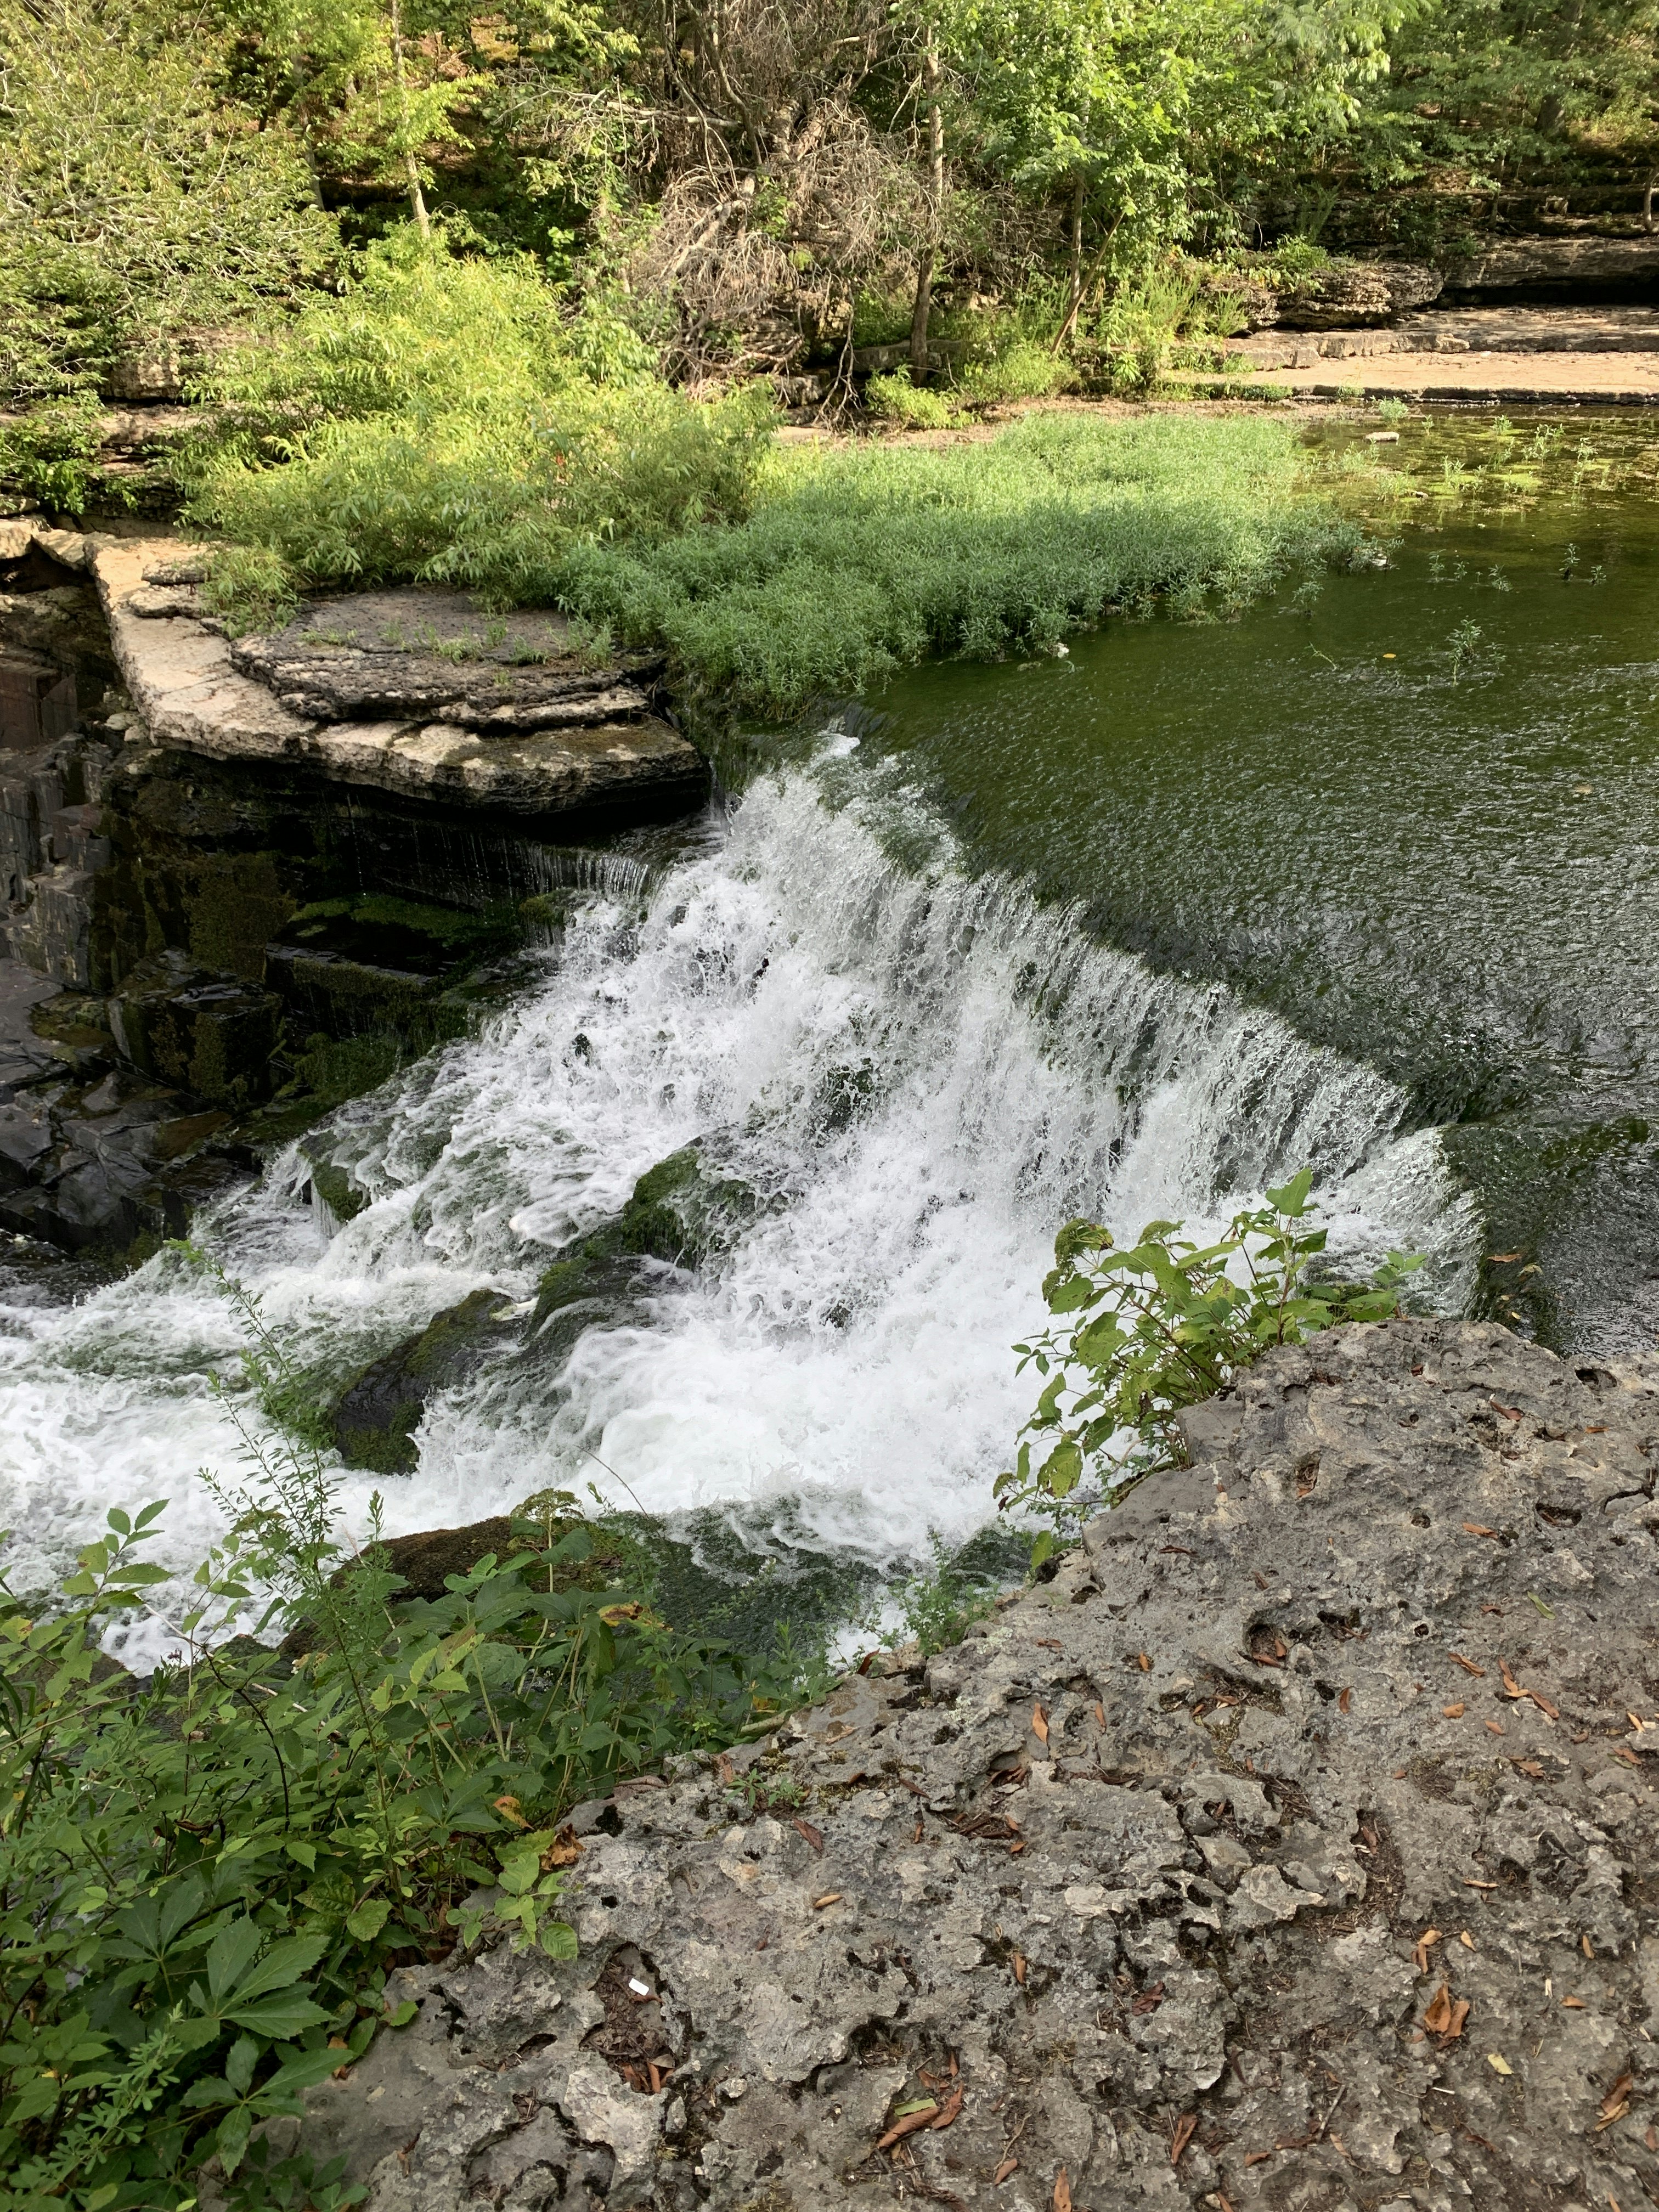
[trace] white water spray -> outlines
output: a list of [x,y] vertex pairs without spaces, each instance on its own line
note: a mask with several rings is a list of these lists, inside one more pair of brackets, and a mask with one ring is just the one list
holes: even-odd
[[[720,1507],[747,1539],[894,1561],[981,1526],[1033,1393],[1009,1347],[1041,1320],[1039,1289],[1057,1225],[1080,1212],[1131,1232],[1152,1216],[1212,1218],[1305,1162],[1314,1164],[1340,1256],[1364,1263],[1400,1242],[1436,1256],[1441,1304],[1462,1303],[1474,1231],[1429,1132],[1400,1137],[1404,1097],[1376,1072],[1302,1042],[1281,1021],[1214,988],[1158,975],[999,877],[970,878],[927,810],[902,793],[828,803],[821,777],[805,770],[750,790],[723,842],[646,885],[612,881],[578,910],[540,988],[478,1037],[453,1045],[335,1117],[331,1150],[374,1201],[331,1237],[292,1155],[202,1231],[303,1360],[330,1346],[341,1366],[366,1362],[482,1284],[525,1299],[556,1247],[617,1213],[641,1172],[696,1139],[709,1164],[750,1186],[760,1209],[729,1250],[696,1275],[663,1267],[636,1319],[586,1330],[556,1370],[504,1360],[428,1407],[415,1475],[381,1481],[390,1533],[477,1519],[548,1485],[600,1489],[656,1513]],[[69,1313],[11,1311],[0,1347],[0,1524],[15,1530],[14,1578],[42,1581],[116,1504],[167,1497],[167,1556],[191,1564],[220,1525],[198,1467],[236,1473],[235,1439],[209,1375],[233,1368],[237,1331],[222,1300],[166,1255]],[[348,1521],[362,1526],[374,1480],[349,1475],[341,1495]],[[136,1637],[138,1651],[167,1647],[161,1619]]]

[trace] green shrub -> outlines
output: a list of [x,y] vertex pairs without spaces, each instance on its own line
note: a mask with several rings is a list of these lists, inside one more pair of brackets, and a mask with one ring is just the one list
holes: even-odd
[[[715,1641],[669,1631],[652,1610],[649,1582],[609,1588],[597,1559],[613,1553],[560,1498],[544,1518],[516,1525],[513,1557],[485,1559],[434,1601],[394,1603],[400,1584],[374,1542],[343,1573],[331,1485],[311,1444],[252,1430],[227,1397],[257,1472],[251,1489],[220,1493],[234,1512],[231,1533],[197,1573],[197,1601],[177,1624],[187,1664],[162,1667],[146,1686],[97,1657],[100,1638],[167,1576],[140,1556],[163,1510],[115,1510],[56,1601],[27,1607],[0,1582],[0,2200],[5,2212],[116,2212],[179,2203],[190,2170],[214,2152],[234,2175],[257,2122],[298,2108],[298,2095],[414,2014],[386,1999],[389,1966],[494,1934],[568,1958],[576,1941],[557,1911],[562,1868],[580,1854],[557,1826],[568,1802],[684,1747],[768,1729],[801,1681],[783,1662],[751,1664]],[[247,1297],[227,1283],[252,1332],[248,1378],[269,1412],[296,1399],[298,1383]],[[334,2171],[260,2169],[251,2193],[334,2212],[350,2197]],[[260,1605],[259,1629],[306,1623],[311,1650],[291,1668],[260,1648],[212,1649],[227,1627]]]
[[958,381],[962,399],[969,405],[1007,404],[1048,397],[1077,383],[1077,373],[1070,361],[1055,355],[1052,348],[1033,339],[1020,339],[997,356],[968,365]]
[[[1239,1212],[1219,1239],[1200,1247],[1182,1236],[1181,1223],[1153,1222],[1127,1250],[1100,1224],[1074,1219],[1060,1231],[1043,1296],[1055,1325],[1017,1351],[1047,1379],[1014,1468],[997,1479],[1000,1506],[1036,1510],[1064,1527],[1133,1479],[1188,1461],[1176,1413],[1218,1391],[1271,1346],[1302,1340],[1340,1322],[1388,1319],[1399,1312],[1401,1286],[1422,1260],[1395,1251],[1366,1288],[1322,1279],[1311,1270],[1326,1247],[1328,1231],[1312,1224],[1311,1170],[1305,1169],[1284,1186],[1267,1191],[1267,1206]],[[1030,1437],[1049,1443],[1039,1466]],[[1045,1555],[1054,1539],[1046,1531],[1035,1556]]]
[[526,261],[463,261],[402,233],[368,255],[362,279],[344,299],[313,301],[281,337],[218,361],[199,388],[218,411],[213,430],[191,456],[193,520],[256,553],[224,556],[215,568],[214,594],[235,619],[250,622],[297,585],[416,580],[461,584],[501,605],[553,598],[568,548],[579,542],[655,537],[746,513],[772,422],[769,402],[757,392],[699,404],[650,376],[641,342],[599,305],[578,312]]
[[0,79],[0,394],[28,402],[89,390],[105,380],[123,352],[234,323],[263,319],[323,270],[338,249],[337,222],[311,204],[313,185],[300,152],[280,127],[266,128],[230,94],[236,43],[197,21],[185,36],[172,10],[98,0],[31,0],[5,9]]
[[931,429],[949,428],[959,420],[959,410],[949,392],[934,387],[915,386],[906,370],[872,375],[866,387],[866,400],[870,411],[879,418],[902,428]]
[[1304,458],[1293,426],[1253,418],[1105,422],[1082,416],[1038,415],[992,439],[939,448],[891,446],[780,453],[744,525],[701,527],[647,546],[592,544],[573,549],[563,571],[563,602],[628,641],[665,642],[684,694],[758,715],[795,716],[816,697],[857,693],[931,652],[994,658],[1097,623],[1110,607],[1147,607],[1159,593],[1191,606],[1209,592],[1231,609],[1269,586],[1286,568],[1353,551],[1363,534],[1301,495]]

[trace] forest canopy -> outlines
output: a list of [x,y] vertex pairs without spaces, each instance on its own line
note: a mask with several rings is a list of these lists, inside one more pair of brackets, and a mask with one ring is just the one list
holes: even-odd
[[335,295],[360,274],[363,252],[400,224],[453,256],[525,258],[576,313],[598,301],[669,380],[696,389],[758,375],[781,377],[887,343],[922,377],[938,345],[982,362],[1033,341],[1055,353],[1172,259],[1222,270],[1253,255],[1378,250],[1445,255],[1489,225],[1505,200],[1585,192],[1633,210],[1659,159],[1659,0],[0,0],[0,380],[15,406],[116,392],[147,351],[200,362],[231,334],[279,325],[320,288]]

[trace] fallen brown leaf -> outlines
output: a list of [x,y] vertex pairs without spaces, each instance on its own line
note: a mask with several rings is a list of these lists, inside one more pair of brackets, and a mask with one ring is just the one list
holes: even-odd
[[1453,2012],[1453,2002],[1449,1984],[1443,1982],[1425,2011],[1422,2025],[1428,2033],[1437,2034],[1443,2033],[1449,2028]]
[[1496,1890],[1498,1886],[1495,1881],[1477,1878],[1461,1878],[1462,1886],[1469,1887],[1484,1891]]
[[494,1808],[509,1822],[520,1828],[528,1828],[529,1823],[521,1812],[519,1801],[515,1796],[504,1796],[494,1801]]
[[1639,1764],[1636,1755],[1623,1746],[1613,1746],[1612,1754],[1634,1767]]
[[1489,1403],[1493,1409],[1507,1419],[1513,1420],[1520,1420],[1522,1417],[1520,1409],[1504,1406],[1494,1397],[1489,1399]]
[[1644,2140],[1650,2153],[1659,2153],[1659,2130],[1650,2124],[1645,2133]]
[[792,1825],[817,1855],[822,1856],[824,1846],[824,1839],[822,1832],[817,1826],[802,1818],[798,1817],[793,1820]]
[[1043,1638],[1038,1638],[1034,1640],[1038,1647],[1050,1649],[1055,1650],[1062,1650],[1064,1647],[1060,1639]]
[[1103,1705],[1097,1702],[1093,1708],[1094,1715],[1100,1728],[1104,1730],[1106,1724]]
[[1597,2124],[1598,2130],[1607,2128],[1623,2117],[1629,2108],[1629,2094],[1633,2085],[1633,2075],[1627,2071],[1620,2076],[1601,2104]]
[[1454,1651],[1448,1653],[1449,1659],[1475,1678],[1485,1679],[1486,1670],[1462,1655]]
[[929,2124],[931,2129],[937,2130],[947,2128],[952,2124],[960,2114],[963,2100],[963,2090],[958,2086]]
[[1049,1733],[1047,1718],[1040,1704],[1034,1705],[1030,1727],[1044,1744],[1048,1744]]
[[1594,1959],[1595,1954],[1587,1934],[1581,1934],[1581,1946],[1584,1955],[1589,1959]]
[[1486,1525],[1465,1522],[1462,1526],[1466,1533],[1482,1538],[1495,1538],[1499,1534],[1497,1530]]
[[1540,1762],[1534,1759],[1525,1759],[1514,1762],[1518,1771],[1527,1774],[1533,1778],[1542,1778],[1545,1771]]
[[1487,1730],[1496,1735],[1501,1736],[1504,1735],[1505,1731],[1500,1723],[1488,1719],[1484,1724]]
[[993,2185],[997,2185],[1009,2178],[1018,2169],[1019,2160],[1014,2155],[1008,2155],[1002,2160],[995,2169],[992,2177]]
[[1584,2001],[1575,1996],[1568,1996],[1562,2001],[1564,2008],[1586,2009]]
[[1277,2154],[1275,2149],[1271,2148],[1246,2154],[1244,2164],[1247,2168],[1271,2159]]
[[1447,1705],[1442,1708],[1443,1717],[1455,1719],[1463,1717],[1467,1707],[1462,1701],[1457,1701]]
[[1130,2008],[1133,2014],[1142,2015],[1156,2010],[1164,1999],[1164,1984],[1159,1982],[1139,1994],[1133,2002]]
[[1012,1956],[1012,1972],[1018,1985],[1024,1986],[1026,1978],[1027,1961],[1024,1956],[1018,1952],[1014,1952]]
[[540,1865],[543,1872],[547,1874],[573,1864],[584,1854],[584,1847],[575,1837],[573,1828],[567,1824],[557,1831],[551,1844],[541,1856]]
[[821,1911],[837,1902],[842,1901],[842,1893],[830,1892],[816,1898],[812,1902],[812,1910]]
[[1345,1714],[1351,1711],[1352,1702],[1352,1687],[1343,1687],[1339,1698],[1339,1711]]
[[1148,1654],[1143,1652],[1137,1655],[1137,1663],[1140,1672],[1151,1672],[1153,1662]]
[[1559,1721],[1559,1708],[1550,1700],[1534,1689],[1530,1689],[1525,1693],[1536,1706],[1552,1721]]
[[1073,2212],[1073,2199],[1066,2167],[1061,2166],[1055,2180],[1052,2202],[1053,2212]]
[[1176,2165],[1195,2131],[1198,2124],[1196,2113],[1187,2113],[1177,2121],[1171,2145],[1170,2160],[1172,2166]]
[[886,2149],[908,2134],[931,2125],[934,2113],[939,2109],[935,2102],[930,2100],[915,2110],[901,2114],[881,2137],[876,2147],[878,2151]]

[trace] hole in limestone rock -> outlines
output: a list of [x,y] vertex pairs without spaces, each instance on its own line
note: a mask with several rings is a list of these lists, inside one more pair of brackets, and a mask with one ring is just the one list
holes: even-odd
[[1618,1388],[1617,1378],[1607,1369],[1594,1366],[1577,1367],[1574,1371],[1578,1380],[1598,1390]]
[[1413,1632],[1413,1636],[1419,1638],[1426,1638],[1431,1632],[1430,1625],[1425,1622],[1419,1622],[1414,1626]]
[[[657,1972],[647,1959],[632,1946],[623,1946],[613,1954],[591,1989],[605,2006],[605,2019],[585,2036],[583,2047],[598,2051],[635,2091],[646,2095],[655,2094],[672,2074],[681,2055],[675,2046],[675,2033],[664,2016]],[[634,1983],[642,1984],[653,1994],[641,1998]]]
[[1412,1525],[1422,1528],[1426,1528],[1431,1526],[1431,1516],[1425,1513],[1415,1512],[1410,1517]]
[[1576,1525],[1582,1520],[1582,1511],[1577,1508],[1534,1501],[1534,1510],[1546,1522],[1553,1526]]

